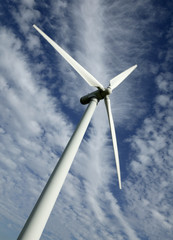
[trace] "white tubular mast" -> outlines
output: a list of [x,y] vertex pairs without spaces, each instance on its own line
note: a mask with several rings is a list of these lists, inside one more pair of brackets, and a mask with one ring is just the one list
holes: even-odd
[[31,213],[22,230],[17,240],[39,240],[53,208],[60,191],[67,175],[80,144],[84,135],[89,124],[98,102],[97,99],[91,99],[91,100],[76,130],[72,136],[55,168],[50,177],[37,202]]

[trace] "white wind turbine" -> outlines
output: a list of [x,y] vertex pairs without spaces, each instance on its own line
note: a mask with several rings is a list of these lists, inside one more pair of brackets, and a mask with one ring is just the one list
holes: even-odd
[[74,68],[89,85],[99,89],[81,98],[80,101],[83,104],[89,104],[80,122],[71,138],[68,143],[63,153],[51,175],[38,200],[25,224],[20,234],[19,235],[18,240],[39,240],[54,205],[64,182],[72,163],[90,121],[96,107],[99,101],[103,99],[106,106],[112,139],[118,177],[119,187],[121,190],[121,179],[119,159],[117,143],[114,124],[111,109],[110,101],[109,96],[112,92],[137,66],[135,65],[113,78],[110,82],[108,87],[104,88],[102,84],[99,82],[87,71],[66,52],[57,44],[51,39],[41,30],[35,25],[32,26],[50,43],[69,64]]

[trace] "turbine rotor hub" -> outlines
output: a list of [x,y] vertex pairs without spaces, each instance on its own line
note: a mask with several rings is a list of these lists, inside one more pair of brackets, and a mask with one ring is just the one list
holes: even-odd
[[112,93],[112,89],[109,87],[104,90],[100,89],[98,89],[98,90],[88,94],[82,97],[81,98],[80,100],[81,104],[85,105],[86,104],[87,104],[92,100],[90,99],[95,98],[99,101],[105,98],[106,96],[111,94]]

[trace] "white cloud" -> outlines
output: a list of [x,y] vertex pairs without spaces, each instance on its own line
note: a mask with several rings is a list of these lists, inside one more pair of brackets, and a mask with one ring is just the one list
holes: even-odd
[[[23,217],[28,210],[25,208],[19,213],[19,209],[25,204],[29,202],[30,209],[41,191],[47,179],[59,157],[58,150],[61,152],[68,140],[71,134],[72,126],[66,119],[63,113],[61,113],[58,103],[50,95],[46,89],[40,88],[34,78],[27,63],[26,56],[22,53],[20,40],[12,33],[2,27],[0,37],[1,46],[0,50],[1,54],[0,60],[1,78],[1,95],[0,108],[2,113],[1,118],[1,142],[0,146],[1,156],[1,177],[6,181],[1,183],[1,189],[3,189],[3,194],[0,201],[1,209],[1,214],[18,223],[24,222]],[[19,197],[22,193],[23,198]],[[21,213],[22,218],[18,217]]]
[[169,97],[170,96],[165,95],[161,94],[163,95],[159,95],[156,100],[156,101],[160,106],[164,107],[168,105],[170,100]]
[[[169,79],[165,78],[166,84],[161,86],[160,81],[156,78],[160,91],[157,96],[154,108],[157,110],[152,117],[145,119],[144,123],[141,128],[131,140],[132,147],[135,151],[134,159],[132,161],[131,166],[132,174],[127,181],[126,198],[130,204],[128,208],[129,213],[131,217],[131,221],[132,225],[145,235],[153,239],[163,239],[161,238],[171,239],[172,231],[172,225],[173,221],[172,217],[171,202],[170,203],[172,185],[171,184],[171,173],[172,159],[171,150],[173,146],[172,143],[172,123],[169,121],[165,122],[164,119],[169,119],[173,112],[169,106],[170,98],[169,94],[165,95],[161,94],[166,90],[164,86],[169,86]],[[134,220],[138,218],[138,223]],[[162,109],[157,108],[161,105]],[[133,172],[135,176],[134,178]]]
[[21,3],[18,7],[16,11],[15,7],[12,12],[14,18],[23,34],[25,34],[26,37],[29,31],[30,32],[32,26],[40,17],[40,12],[38,10],[34,9],[34,1],[23,0],[24,2],[24,4]]
[[21,2],[24,6],[25,5],[30,8],[34,7],[35,3],[35,0],[21,0]]
[[33,34],[30,34],[27,39],[28,42],[27,45],[29,49],[30,50],[37,51],[38,47],[39,49],[40,43],[39,38]]
[[[111,140],[109,134],[108,121],[104,107],[104,103],[100,103],[93,117],[92,122],[73,164],[42,237],[44,239],[57,239],[57,235],[63,239],[88,239],[91,235],[93,239],[142,239],[146,238],[155,239],[164,238],[171,239],[171,228],[173,224],[170,199],[171,199],[172,155],[172,109],[173,103],[171,99],[172,80],[172,74],[164,68],[166,63],[158,64],[151,62],[148,56],[155,56],[153,48],[155,42],[152,38],[158,38],[165,35],[159,29],[152,32],[150,27],[166,17],[164,9],[157,11],[149,0],[144,3],[138,2],[133,3],[118,1],[102,3],[98,1],[85,1],[78,5],[64,1],[51,1],[50,5],[43,3],[38,3],[36,11],[34,1],[25,1],[12,13],[25,40],[21,40],[11,31],[2,28],[0,38],[0,73],[0,109],[2,113],[0,131],[1,142],[0,147],[1,156],[0,183],[0,189],[1,193],[0,206],[1,215],[7,217],[9,222],[18,224],[18,233],[31,210],[66,143],[72,132],[73,127],[70,123],[78,121],[85,107],[79,105],[79,96],[93,90],[57,55],[43,48],[50,48],[47,44],[40,45],[39,35],[32,30],[32,24],[40,20],[39,25],[44,31],[50,30],[50,36],[74,57],[106,86],[112,77],[134,64],[138,63],[139,67],[113,94],[111,99],[116,125],[128,129],[129,139],[132,149],[130,149],[131,165],[127,154],[120,160],[122,164],[122,172],[123,190],[119,192]],[[137,122],[146,111],[146,101],[145,94],[148,88],[149,101],[151,105],[153,92],[149,89],[157,72],[156,82],[161,92],[155,100],[153,117],[149,114],[144,119],[143,123]],[[130,151],[121,147],[124,132],[118,128],[118,141],[120,141],[120,152]],[[135,135],[131,138],[129,129],[133,128],[137,123],[141,124]],[[46,16],[42,16],[39,4],[46,10]],[[50,94],[52,90],[58,94],[57,99]],[[30,58],[31,53],[34,57],[34,65]],[[164,53],[160,50],[158,55],[163,57]],[[128,176],[126,172],[126,165],[128,169]]]

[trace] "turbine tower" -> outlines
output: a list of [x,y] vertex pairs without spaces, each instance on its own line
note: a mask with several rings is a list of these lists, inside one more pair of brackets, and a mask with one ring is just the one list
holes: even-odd
[[115,130],[114,123],[111,110],[111,106],[109,96],[116,87],[138,66],[135,65],[126,70],[112,79],[111,79],[109,84],[107,88],[104,88],[103,85],[86,70],[66,52],[57,44],[35,25],[33,26],[58,52],[80,75],[89,85],[97,88],[97,90],[93,92],[88,94],[80,99],[81,104],[89,104],[81,120],[72,136],[67,145],[63,153],[44,188],[39,198],[19,235],[18,240],[39,240],[49,217],[69,170],[88,126],[97,105],[100,100],[104,99],[105,105],[106,106],[111,133],[116,165],[119,187],[121,190],[121,179],[119,159],[117,143]]

